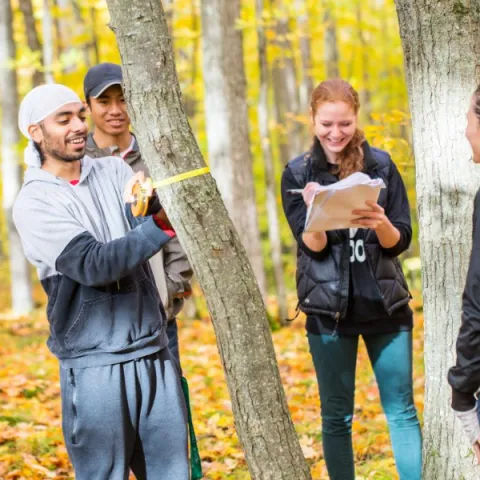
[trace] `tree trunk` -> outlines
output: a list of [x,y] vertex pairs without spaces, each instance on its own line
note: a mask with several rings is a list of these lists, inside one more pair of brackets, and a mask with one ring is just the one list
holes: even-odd
[[[32,52],[39,52],[40,56],[40,63],[43,64],[42,51],[42,47],[38,35],[36,27],[32,3],[32,0],[19,0],[19,6],[23,14],[28,46]],[[32,79],[33,86],[39,86],[45,82],[43,71],[36,69],[33,74]]]
[[425,324],[425,361],[426,381],[424,421],[424,479],[474,480],[479,476],[479,467],[473,467],[472,456],[461,428],[450,408],[450,389],[446,380],[448,369],[455,363],[455,344],[461,317],[461,296],[468,264],[471,244],[470,224],[474,194],[478,185],[478,175],[471,161],[471,151],[464,137],[465,116],[472,93],[478,80],[480,33],[480,0],[473,0],[463,6],[456,0],[436,1],[434,7],[427,1],[396,0],[396,4],[405,58],[410,106],[413,121],[417,182],[417,199],[419,218],[422,265]]
[[361,109],[360,112],[364,124],[370,123],[372,110],[371,103],[369,73],[369,64],[368,43],[365,38],[364,25],[362,25],[362,11],[368,7],[368,2],[365,0],[357,0],[356,5],[357,34],[359,42],[358,50],[360,58],[362,82],[362,86],[359,93]]
[[[72,26],[72,22],[70,22],[71,26],[69,27],[71,30],[75,29],[74,36],[79,36],[88,30],[83,19],[81,6],[77,0],[72,0],[71,3],[72,8],[74,17],[74,23]],[[84,42],[82,49],[85,63],[87,68],[91,68],[92,64],[90,53],[91,46],[92,46],[90,42]],[[94,28],[93,24],[90,28]],[[93,65],[97,64],[95,62]]]
[[[279,319],[281,324],[285,324],[288,314],[284,273],[282,258],[282,250],[276,190],[277,186],[275,179],[275,167],[271,145],[269,128],[268,107],[268,67],[266,47],[266,40],[263,26],[260,21],[257,29],[258,39],[259,68],[260,76],[260,87],[258,109],[258,119],[262,150],[265,168],[265,175],[267,198],[268,230],[274,271],[277,303]],[[256,14],[258,19],[262,19],[263,9],[263,0],[256,0]]]
[[[301,113],[300,104],[296,71],[292,50],[291,42],[288,37],[290,33],[288,22],[288,18],[278,18],[276,25],[276,35],[275,39],[272,43],[275,45],[277,53],[272,71],[274,93],[276,114],[281,130],[279,137],[279,145],[281,162],[284,166],[291,159],[305,151],[308,144],[306,136],[306,128],[294,118]],[[272,1],[272,6],[280,10],[284,6],[278,1]]]
[[91,45],[93,52],[93,60],[95,66],[100,63],[99,41],[97,33],[96,7],[94,5],[89,8],[90,16],[91,40]]
[[19,141],[19,136],[17,127],[18,119],[18,95],[16,71],[8,66],[8,62],[16,58],[16,54],[12,24],[13,18],[10,0],[0,0],[0,84],[1,88],[0,103],[2,114],[2,146],[1,150],[2,164],[3,207],[7,225],[9,252],[11,287],[12,310],[15,315],[26,315],[33,309],[33,305],[29,265],[23,254],[20,238],[14,226],[12,219],[12,210],[14,201],[21,184],[21,169],[18,161],[17,148]]
[[[158,190],[159,197],[184,246],[205,295],[216,333],[218,346],[225,372],[238,434],[244,448],[247,462],[253,479],[307,479],[311,478],[290,418],[276,362],[273,345],[261,295],[246,254],[211,175],[207,174],[171,184]],[[202,168],[205,164],[183,109],[179,84],[174,64],[172,46],[161,2],[148,0],[107,0],[124,67],[125,92],[132,122],[144,158],[155,181]]]
[[310,103],[310,97],[314,87],[311,70],[312,68],[311,41],[307,6],[305,0],[296,0],[296,9],[298,13],[297,18],[297,26],[300,37],[300,49],[302,68],[302,79],[299,90],[300,109],[300,113],[304,115],[308,114]]
[[325,27],[324,38],[324,54],[327,78],[337,78],[340,76],[339,69],[339,57],[337,41],[336,25],[334,16],[333,16],[331,7],[329,2],[324,1],[324,12],[323,19]]
[[45,79],[45,83],[54,83],[53,69],[54,53],[53,21],[50,4],[50,0],[43,0],[42,22],[43,42],[43,56]]
[[249,136],[249,125],[246,95],[246,82],[243,61],[242,35],[236,26],[240,11],[240,0],[203,0],[201,4],[203,59],[203,74],[205,89],[205,107],[209,165],[220,190],[230,216],[246,250],[264,299],[266,291],[264,264],[259,233]]

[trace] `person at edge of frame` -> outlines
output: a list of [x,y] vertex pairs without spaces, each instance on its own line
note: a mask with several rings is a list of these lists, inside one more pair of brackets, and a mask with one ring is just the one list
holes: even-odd
[[[450,368],[448,375],[448,381],[452,389],[452,408],[463,427],[466,436],[475,454],[477,463],[480,464],[480,404],[478,400],[480,388],[480,298],[478,294],[480,283],[480,222],[478,218],[480,210],[480,189],[475,196],[473,218],[472,247],[467,277],[462,299],[462,320],[456,344],[456,364]],[[480,84],[471,98],[467,115],[466,137],[472,149],[474,164],[480,164]]]

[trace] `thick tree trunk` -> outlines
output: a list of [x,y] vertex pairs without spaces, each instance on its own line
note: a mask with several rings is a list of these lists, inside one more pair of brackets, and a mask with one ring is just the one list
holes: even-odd
[[480,0],[473,0],[463,5],[456,0],[437,1],[434,6],[424,1],[396,0],[396,4],[405,57],[409,96],[413,124],[417,179],[417,199],[420,227],[425,323],[425,358],[426,382],[424,422],[424,480],[471,480],[480,478],[479,467],[474,467],[465,437],[450,408],[450,389],[446,380],[448,368],[454,364],[456,339],[461,317],[461,297],[471,245],[470,223],[474,193],[478,187],[478,174],[471,161],[471,151],[464,137],[465,115],[478,77],[480,34]]
[[[281,383],[268,324],[261,296],[246,254],[212,177],[208,174],[171,184],[158,190],[159,197],[183,244],[205,295],[213,323],[231,397],[237,430],[245,452],[248,465],[253,479],[310,479],[310,474],[292,424]],[[116,33],[124,68],[125,92],[133,125],[142,153],[154,179],[158,180],[204,167],[204,162],[183,109],[180,90],[174,63],[171,41],[161,3],[157,0],[108,0],[113,28]]]
[[12,12],[10,0],[0,0],[0,103],[2,115],[2,146],[1,150],[2,164],[3,208],[7,224],[9,251],[11,287],[12,310],[15,315],[26,315],[33,309],[33,305],[29,265],[23,254],[20,238],[14,226],[12,219],[12,211],[13,203],[21,185],[21,168],[18,160],[17,149],[19,142],[19,136],[17,127],[18,117],[18,95],[16,71],[8,66],[8,62],[16,57],[15,45],[13,37]]
[[42,21],[43,43],[43,56],[45,80],[46,83],[54,83],[53,69],[54,53],[53,18],[52,18],[50,2],[49,0],[43,0]]
[[[260,79],[260,88],[258,108],[258,119],[262,150],[265,168],[265,176],[267,196],[267,206],[268,228],[275,282],[279,319],[281,324],[285,324],[288,314],[284,273],[282,258],[282,250],[276,190],[277,186],[275,178],[275,165],[271,145],[269,127],[268,104],[268,67],[266,47],[266,40],[263,27],[260,23],[257,29]],[[256,0],[256,14],[258,19],[262,18],[263,8],[263,0]]]
[[205,107],[208,147],[208,156],[210,168],[219,188],[226,206],[249,257],[263,296],[266,294],[266,284],[254,190],[252,159],[250,150],[248,113],[246,97],[246,82],[243,61],[242,34],[236,25],[240,12],[240,0],[203,0],[201,4],[203,60],[203,74],[205,89]]
[[329,2],[324,1],[324,10],[323,19],[325,27],[324,36],[324,54],[327,78],[336,78],[340,76],[339,69],[339,57],[337,41],[336,25],[331,6]]
[[[41,64],[43,64],[42,51],[42,47],[38,35],[36,27],[32,3],[32,0],[19,0],[19,6],[23,14],[28,46],[32,52],[38,52],[41,56]],[[43,84],[45,81],[43,72],[36,69],[32,77],[32,82],[34,87]]]

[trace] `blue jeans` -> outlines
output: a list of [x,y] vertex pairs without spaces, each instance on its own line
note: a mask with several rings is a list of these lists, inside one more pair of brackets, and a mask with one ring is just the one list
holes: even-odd
[[[328,472],[331,480],[355,480],[351,430],[354,407],[355,373],[359,336],[336,336],[307,334],[319,386],[321,405],[323,450]],[[393,451],[400,480],[421,480],[422,456],[421,433],[413,398],[412,375],[412,332],[400,332],[392,334],[366,335],[363,336],[378,384],[382,405],[387,418]]]

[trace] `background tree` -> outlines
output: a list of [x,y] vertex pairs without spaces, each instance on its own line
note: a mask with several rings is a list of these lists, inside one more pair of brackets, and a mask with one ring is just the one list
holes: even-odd
[[54,83],[53,67],[54,61],[54,23],[51,8],[51,4],[49,0],[43,0],[42,19],[43,49],[43,61],[46,83]]
[[246,84],[243,57],[242,33],[237,27],[240,11],[240,0],[201,0],[202,24],[203,76],[205,87],[205,108],[209,166],[217,183],[230,216],[245,247],[263,297],[266,292],[265,273],[258,226],[258,219],[253,178],[252,158],[250,148],[248,115],[246,97]]
[[290,18],[286,9],[284,0],[275,0],[271,1],[273,16],[275,23],[275,35],[272,39],[273,52],[272,59],[273,64],[272,75],[277,122],[280,127],[279,143],[280,159],[282,165],[286,165],[287,162],[303,152],[306,148],[305,141],[305,131],[302,124],[298,122],[298,117],[301,113],[299,92],[295,59],[289,22]]
[[324,57],[325,59],[327,78],[335,78],[340,76],[339,69],[339,55],[337,43],[337,36],[335,20],[332,10],[333,10],[329,0],[324,0],[323,4],[324,6],[324,13],[323,18],[325,31],[324,34]]
[[264,0],[256,0],[257,28],[258,42],[259,76],[258,124],[265,169],[266,205],[268,220],[268,228],[275,282],[275,292],[278,299],[278,312],[280,323],[284,324],[288,316],[287,298],[282,257],[282,248],[277,196],[276,170],[269,126],[269,77],[267,53],[267,45],[263,22],[264,8]]
[[[33,9],[32,2],[31,0],[19,0],[19,5],[24,18],[25,30],[29,49],[38,55],[38,62],[40,67],[43,63],[42,54],[42,46],[40,42],[36,26]],[[32,77],[33,86],[38,86],[45,82],[44,73],[36,65]]]
[[[306,479],[311,478],[290,418],[277,366],[268,323],[259,290],[243,248],[211,176],[203,175],[158,189],[159,197],[187,252],[196,275],[202,287],[212,318],[229,389],[238,433],[243,446],[251,475],[255,479]],[[118,0],[109,0],[108,4],[124,67],[125,92],[133,125],[144,158],[155,181],[206,166],[183,110],[168,28],[161,2]],[[229,56],[235,55],[236,51],[228,51]],[[206,64],[210,69],[215,65]]]
[[446,380],[448,368],[454,364],[454,348],[461,316],[461,296],[468,264],[471,241],[470,228],[473,198],[478,186],[478,173],[474,170],[469,147],[464,137],[465,116],[475,85],[479,81],[480,35],[480,0],[463,3],[453,0],[443,0],[435,3],[435,7],[421,1],[396,0],[397,9],[406,63],[406,70],[413,124],[417,179],[417,191],[422,263],[425,324],[425,355],[426,381],[424,423],[424,479],[478,479],[479,466],[474,468],[463,433],[450,408],[450,389]]
[[7,227],[12,307],[13,313],[17,315],[27,315],[33,308],[29,265],[23,254],[20,238],[13,223],[12,216],[13,203],[21,184],[21,169],[19,161],[19,135],[17,126],[18,118],[18,95],[16,71],[13,64],[16,57],[16,49],[13,36],[12,21],[12,11],[10,0],[0,0],[0,103],[2,114],[1,131],[2,135],[1,156],[2,164],[3,208]]

